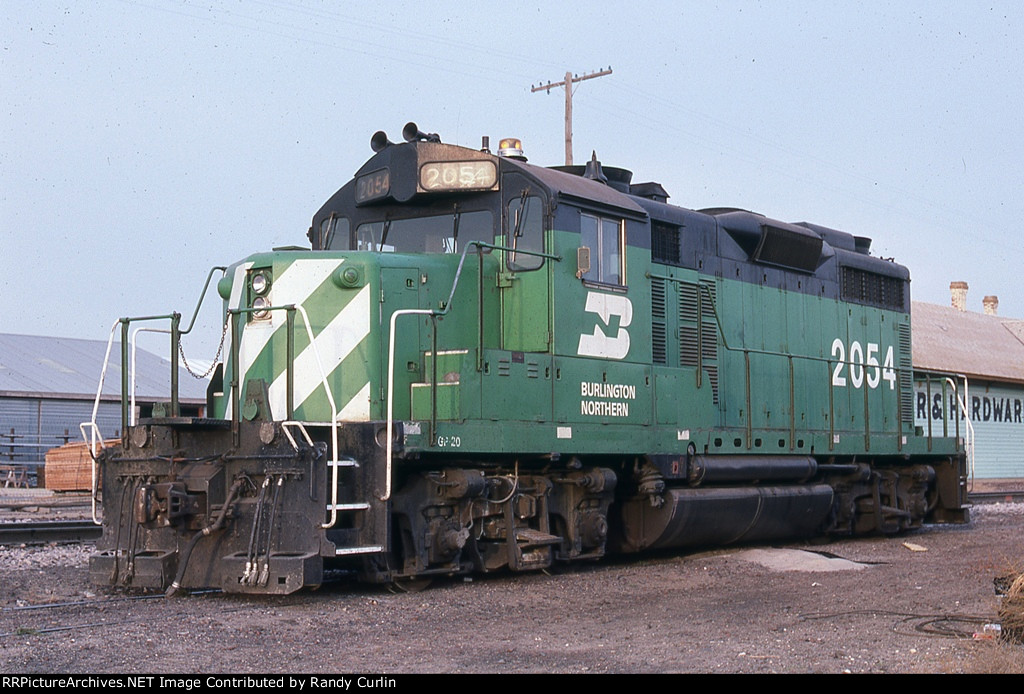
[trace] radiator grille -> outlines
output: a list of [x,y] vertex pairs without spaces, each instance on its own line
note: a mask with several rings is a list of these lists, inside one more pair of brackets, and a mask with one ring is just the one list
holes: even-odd
[[843,300],[860,304],[902,311],[905,309],[905,282],[901,278],[883,275],[851,267],[843,266],[842,271],[842,284],[841,291]]

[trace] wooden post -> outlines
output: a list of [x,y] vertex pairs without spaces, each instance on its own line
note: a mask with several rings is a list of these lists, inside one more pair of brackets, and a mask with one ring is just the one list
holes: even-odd
[[551,88],[563,87],[565,91],[565,114],[564,118],[565,138],[565,166],[571,166],[573,162],[572,147],[572,84],[581,81],[607,75],[612,73],[611,66],[608,69],[573,77],[571,72],[566,72],[563,82],[553,83],[549,82],[545,85],[531,86],[531,92],[544,91],[550,93]]

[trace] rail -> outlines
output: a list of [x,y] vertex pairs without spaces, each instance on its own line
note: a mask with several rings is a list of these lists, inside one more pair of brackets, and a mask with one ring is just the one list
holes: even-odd
[[12,545],[17,544],[23,544],[34,545],[56,543],[68,544],[97,540],[102,532],[96,525],[87,521],[64,521],[46,520],[48,521],[17,522],[0,524],[0,544]]

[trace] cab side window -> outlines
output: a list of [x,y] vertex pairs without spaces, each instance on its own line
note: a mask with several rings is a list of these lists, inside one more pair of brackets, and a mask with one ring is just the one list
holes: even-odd
[[[538,195],[523,195],[510,199],[507,205],[507,226],[508,234],[507,245],[517,250],[523,250],[539,253],[544,252],[543,216],[543,201]],[[544,257],[514,252],[509,252],[508,257],[508,268],[513,271],[521,271],[539,269],[543,263]]]
[[582,274],[582,279],[607,284],[623,285],[624,275],[623,232],[623,220],[601,217],[581,213],[581,245],[590,249],[590,269]]

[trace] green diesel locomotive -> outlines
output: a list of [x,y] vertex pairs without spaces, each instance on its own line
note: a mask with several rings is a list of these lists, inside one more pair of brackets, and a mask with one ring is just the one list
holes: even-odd
[[[169,590],[217,587],[231,592],[284,593],[319,584],[330,568],[349,569],[370,582],[394,582],[474,572],[533,570],[606,554],[829,534],[896,533],[929,522],[966,522],[964,453],[959,439],[914,430],[909,275],[905,267],[870,255],[870,240],[809,223],[786,223],[736,208],[692,210],[672,205],[659,183],[633,183],[629,171],[599,165],[544,168],[527,163],[517,140],[503,140],[497,154],[443,143],[410,123],[398,145],[379,132],[370,141],[375,153],[313,217],[308,248],[277,248],[223,269],[217,288],[225,303],[226,357],[213,376],[204,418],[181,416],[174,393],[165,416],[133,421],[124,405],[121,440],[95,453],[102,480],[103,539],[89,566],[97,583]],[[179,315],[170,315],[171,331],[179,333]],[[136,319],[121,319],[124,336]]]

